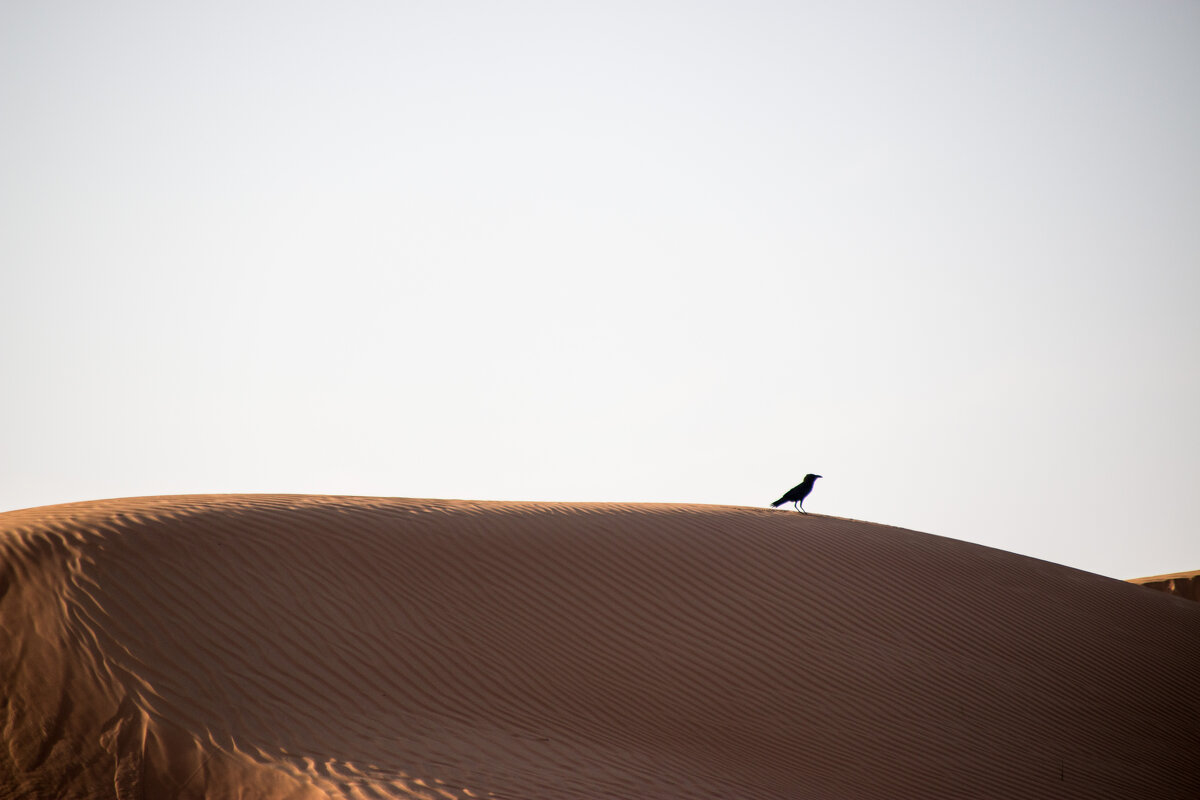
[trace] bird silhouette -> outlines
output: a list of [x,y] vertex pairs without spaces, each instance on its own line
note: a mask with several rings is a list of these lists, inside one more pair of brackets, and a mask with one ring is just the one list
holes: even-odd
[[812,490],[816,479],[823,477],[812,473],[806,475],[803,481],[799,484],[786,492],[782,497],[771,504],[771,506],[776,508],[785,503],[789,502],[793,502],[797,510],[803,513],[808,513],[801,507],[804,500]]

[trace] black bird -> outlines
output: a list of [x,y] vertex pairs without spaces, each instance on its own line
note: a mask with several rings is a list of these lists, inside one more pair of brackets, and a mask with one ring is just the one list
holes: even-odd
[[803,501],[809,494],[813,488],[816,479],[823,477],[815,474],[807,474],[802,482],[788,491],[779,499],[771,504],[772,507],[778,507],[787,502],[793,502],[799,512],[806,513],[802,506]]

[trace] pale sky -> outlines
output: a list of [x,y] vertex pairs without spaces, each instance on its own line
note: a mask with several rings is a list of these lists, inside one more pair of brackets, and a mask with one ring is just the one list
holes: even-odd
[[1200,568],[1200,4],[1193,2],[613,2],[3,2],[0,19],[0,510],[111,497],[207,492],[288,492],[483,499],[684,502],[765,506],[811,471],[823,475],[805,508],[963,539],[1121,578]]

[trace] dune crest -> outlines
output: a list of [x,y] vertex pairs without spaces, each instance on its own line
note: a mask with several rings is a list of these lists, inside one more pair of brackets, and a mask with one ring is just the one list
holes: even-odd
[[4,690],[0,798],[759,798],[1194,798],[1200,782],[1199,604],[1138,586],[951,539],[856,521],[778,511],[717,506],[523,503],[346,497],[233,495],[131,498],[0,513],[0,676]]

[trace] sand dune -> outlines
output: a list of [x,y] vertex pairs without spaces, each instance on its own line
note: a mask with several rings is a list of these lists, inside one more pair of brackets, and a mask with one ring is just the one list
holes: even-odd
[[1148,588],[1197,601],[1200,601],[1200,570],[1191,571],[1131,579],[1130,583],[1135,583]]
[[24,510],[0,515],[0,679],[3,685],[0,797],[7,798],[929,798],[1196,798],[1200,793],[1200,604],[1142,587],[963,542],[879,525],[792,512],[713,506],[497,503],[316,496],[187,496],[113,500]]

